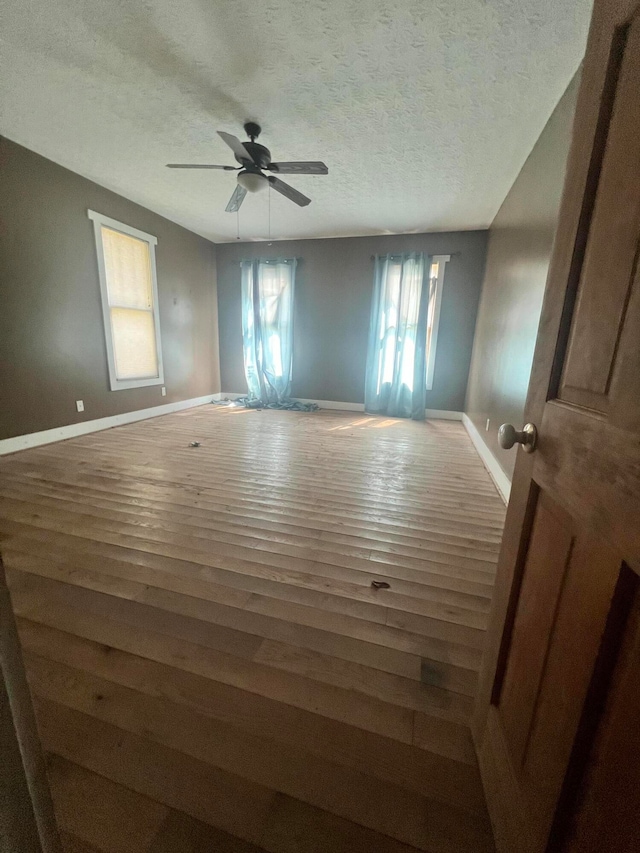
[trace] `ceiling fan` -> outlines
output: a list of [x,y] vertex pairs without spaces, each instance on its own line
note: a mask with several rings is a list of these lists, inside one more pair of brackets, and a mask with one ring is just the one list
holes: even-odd
[[218,130],[219,135],[233,151],[236,160],[240,163],[239,167],[203,164],[167,164],[168,168],[185,169],[216,169],[228,171],[238,171],[237,186],[225,208],[226,212],[236,212],[240,207],[247,192],[257,192],[269,186],[300,206],[307,206],[311,200],[291,186],[273,175],[265,175],[264,170],[281,174],[307,174],[324,175],[328,174],[328,167],[321,161],[301,162],[272,162],[270,151],[264,146],[255,141],[261,132],[261,127],[252,121],[243,125],[250,140],[243,143],[234,135]]

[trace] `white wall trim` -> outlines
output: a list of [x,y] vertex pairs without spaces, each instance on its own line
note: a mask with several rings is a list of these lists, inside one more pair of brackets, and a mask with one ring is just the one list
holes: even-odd
[[[364,412],[364,404],[339,401],[332,401],[300,398],[296,397],[295,399],[302,403],[313,403],[324,409],[359,412]],[[441,419],[461,421],[463,416],[462,412],[445,410],[425,409],[425,417],[431,419]],[[226,399],[234,400],[242,396],[246,396],[246,392],[221,392],[212,396],[215,401],[220,401]]]
[[477,452],[486,468],[493,480],[505,504],[507,504],[509,500],[511,488],[511,481],[498,462],[493,454],[483,440],[476,427],[466,413],[462,413],[462,421]]
[[429,348],[427,353],[426,374],[426,388],[429,392],[433,387],[433,382],[437,352],[438,332],[443,294],[445,270],[446,264],[450,261],[451,255],[434,255],[431,259],[432,264],[437,262],[438,266],[438,272],[434,297],[435,298],[431,337]]
[[113,230],[119,231],[123,233],[154,245],[157,245],[158,241],[156,237],[152,235],[90,209],[88,209],[87,214],[90,219]]
[[463,413],[459,411],[425,409],[425,417],[429,419],[440,419],[458,421],[462,420]]
[[240,397],[245,396],[247,392],[217,392],[212,395],[214,402],[218,402],[226,400],[234,400]]
[[[94,236],[98,269],[104,331],[111,391],[165,384],[164,377],[157,277],[157,269],[155,251],[158,239],[154,236],[89,209],[87,213],[94,226]],[[108,287],[102,230],[103,226],[139,240],[148,246],[152,288],[152,304],[148,310],[152,316],[154,325],[157,366],[157,375],[144,378],[118,379],[111,315],[112,308],[119,307],[111,304]]]
[[0,440],[0,455],[6,454],[103,430],[137,421],[167,414],[185,409],[210,403],[217,395],[209,394],[204,396],[157,406],[93,420],[81,422],[47,430]]

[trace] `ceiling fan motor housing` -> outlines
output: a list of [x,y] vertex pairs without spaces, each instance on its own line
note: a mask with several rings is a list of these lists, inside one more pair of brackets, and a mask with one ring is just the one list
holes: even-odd
[[237,155],[235,155],[237,161],[250,171],[258,169],[266,169],[269,165],[271,161],[271,155],[269,150],[255,141],[261,132],[261,127],[257,123],[249,121],[244,124],[244,129],[250,140],[241,144],[246,149],[253,159],[253,163],[249,163]]
[[236,160],[246,168],[255,168],[266,169],[269,165],[271,161],[271,155],[269,149],[259,143],[246,141],[248,142],[243,142],[243,147],[247,150],[253,159],[253,164],[248,163],[248,161],[242,159],[236,155]]

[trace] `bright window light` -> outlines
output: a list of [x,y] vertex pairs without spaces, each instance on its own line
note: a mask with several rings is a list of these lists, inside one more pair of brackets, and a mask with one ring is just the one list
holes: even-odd
[[97,254],[110,382],[111,390],[116,390],[164,383],[161,352],[155,257],[156,238],[90,210],[89,217],[93,220]]

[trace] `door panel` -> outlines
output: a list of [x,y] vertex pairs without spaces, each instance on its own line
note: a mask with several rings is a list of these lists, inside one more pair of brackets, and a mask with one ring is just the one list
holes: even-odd
[[550,829],[570,756],[620,571],[620,560],[614,549],[577,525],[570,515],[543,493],[538,501],[510,643],[507,666],[496,704],[511,762],[527,810],[530,836],[543,842]]
[[[539,452],[535,461],[533,476],[543,491],[562,496],[563,504],[570,514],[581,519],[584,524],[617,543],[621,552],[633,568],[640,570],[640,532],[637,497],[640,486],[640,444],[628,430],[613,425],[610,418],[604,418],[593,413],[553,401],[546,405],[540,428]],[[636,372],[640,370],[636,353]]]
[[636,853],[640,848],[640,832],[637,818],[640,811],[640,692],[638,688],[638,675],[640,671],[640,596],[637,583],[617,667],[614,672],[603,716],[578,801],[578,808],[567,830],[566,853],[597,853],[604,850],[610,850],[616,853]]
[[581,531],[576,531],[571,555],[565,574],[549,643],[545,668],[538,695],[523,767],[523,783],[532,813],[533,833],[542,847],[549,832],[571,754],[584,703],[594,670],[620,570],[620,561],[610,547]]
[[640,87],[640,28],[636,23],[629,29],[612,115],[583,266],[572,323],[559,398],[603,413],[608,411],[610,380],[615,368],[617,349],[636,264],[636,251],[640,229],[640,195],[636,189],[640,160],[640,137],[636,104]]
[[537,505],[517,608],[508,662],[499,700],[503,713],[505,738],[510,748],[515,767],[522,767],[526,749],[548,649],[548,640],[552,630],[557,603],[573,543],[570,517],[543,495]]
[[618,346],[611,384],[611,402],[610,417],[619,429],[627,433],[640,434],[640,371],[638,371],[638,343],[640,339],[640,267],[637,266],[626,312],[624,324]]
[[[626,828],[612,825],[623,816],[622,806],[608,793],[637,783],[640,754],[640,675],[630,676],[631,658],[640,669],[640,615],[628,620],[631,589],[636,596],[640,569],[640,46],[639,0],[595,0],[559,223],[540,326],[526,410],[527,419],[538,426],[540,441],[532,457],[519,450],[499,569],[474,730],[499,850],[510,853],[640,850],[640,809],[625,811]],[[638,758],[634,764],[625,760],[626,752]],[[611,782],[622,771],[625,783]],[[608,843],[617,834],[620,846]]]

